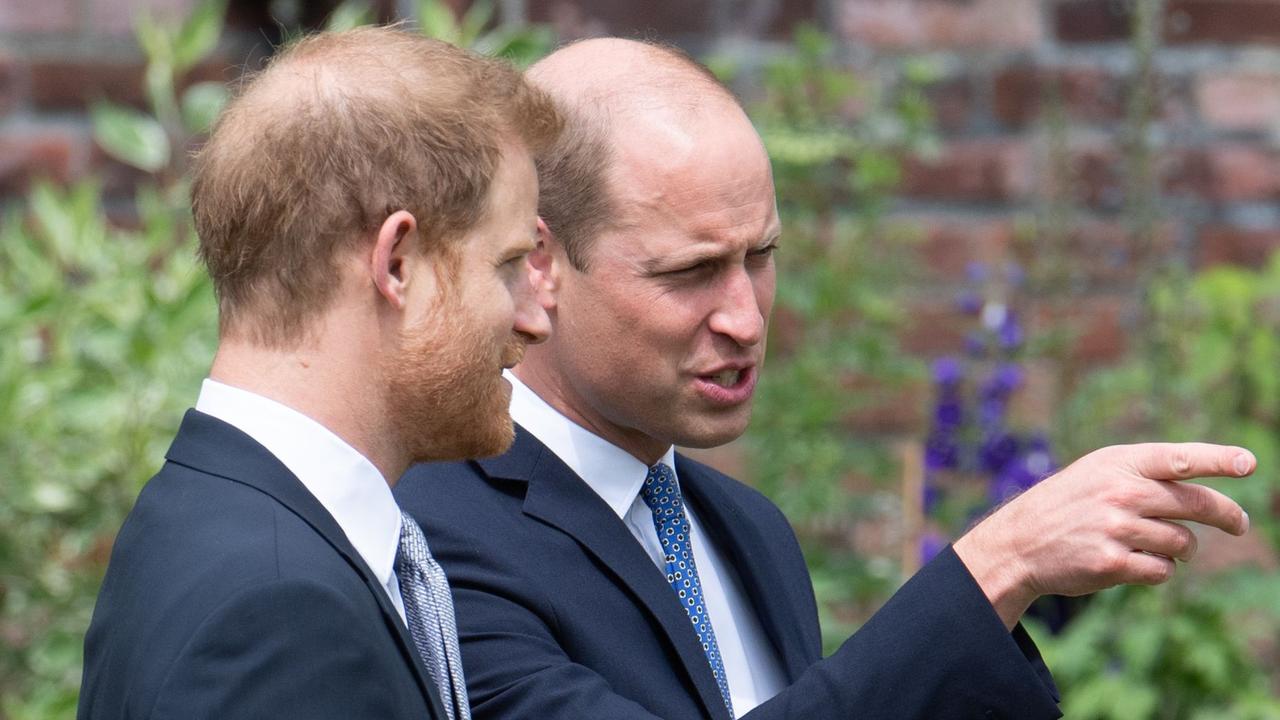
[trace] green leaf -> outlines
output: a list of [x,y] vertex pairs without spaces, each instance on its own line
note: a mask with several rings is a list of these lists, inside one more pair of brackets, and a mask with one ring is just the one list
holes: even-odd
[[219,82],[204,82],[193,85],[186,90],[181,99],[183,123],[188,132],[196,134],[208,131],[229,98],[229,93],[225,85]]
[[173,33],[157,22],[148,11],[143,11],[137,17],[134,23],[135,35],[149,62],[160,62],[166,64],[171,64],[173,59]]
[[461,34],[461,30],[453,11],[441,0],[419,0],[418,7],[418,17],[422,33],[428,37],[452,43],[457,44]]
[[335,32],[347,30],[373,23],[375,19],[370,4],[362,0],[344,0],[329,16],[325,24],[325,30]]
[[110,155],[123,162],[148,172],[156,172],[167,166],[170,158],[170,143],[164,128],[153,118],[130,109],[105,102],[94,104],[91,114],[95,140]]
[[478,38],[472,46],[473,50],[482,54],[503,58],[522,68],[529,66],[546,55],[555,43],[554,32],[550,27],[541,25],[536,26],[499,28]]
[[464,47],[472,47],[493,18],[494,14],[494,7],[491,0],[476,0],[462,17],[459,28],[458,44]]
[[196,64],[214,49],[222,32],[226,9],[226,0],[205,0],[194,11],[178,31],[174,39],[173,50],[173,68],[179,74],[184,72]]

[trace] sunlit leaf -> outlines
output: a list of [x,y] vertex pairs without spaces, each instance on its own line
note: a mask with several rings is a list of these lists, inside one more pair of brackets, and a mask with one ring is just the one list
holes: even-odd
[[173,43],[173,64],[175,72],[182,73],[196,64],[214,49],[222,32],[226,10],[227,0],[203,0],[176,32]]
[[375,19],[372,7],[369,3],[363,0],[344,0],[329,16],[325,24],[325,30],[335,32],[347,30],[373,23]]
[[228,100],[229,93],[225,85],[219,82],[205,82],[192,85],[184,92],[181,102],[181,109],[184,126],[189,133],[197,134],[208,131]]
[[164,129],[154,118],[124,107],[102,102],[94,105],[91,114],[95,140],[110,155],[123,162],[148,172],[156,172],[168,165],[170,155],[170,141]]

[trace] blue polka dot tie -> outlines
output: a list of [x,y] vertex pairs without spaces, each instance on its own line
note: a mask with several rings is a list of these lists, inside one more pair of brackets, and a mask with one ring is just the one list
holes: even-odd
[[687,614],[706,656],[730,716],[734,715],[727,679],[712,625],[703,597],[702,589],[691,546],[690,527],[674,472],[666,464],[658,463],[649,469],[642,491],[642,498],[653,514],[654,523],[664,554],[666,578]]

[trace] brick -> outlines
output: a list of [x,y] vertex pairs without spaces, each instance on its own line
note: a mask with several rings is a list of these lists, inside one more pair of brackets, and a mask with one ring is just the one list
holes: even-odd
[[21,70],[18,62],[10,55],[0,52],[0,119],[14,110],[19,104],[21,100],[22,90],[20,86],[20,76]]
[[924,382],[914,382],[901,385],[886,384],[882,379],[860,375],[851,375],[842,381],[842,388],[846,397],[855,398],[842,419],[842,424],[857,435],[886,434],[900,435],[921,433],[925,431],[926,420],[924,408],[930,393],[929,387]]
[[[1272,0],[1167,0],[1162,21],[1162,35],[1165,42],[1172,45],[1199,43],[1243,44],[1248,43],[1280,44],[1280,4]],[[1060,0],[1054,8],[1052,22],[1056,37],[1062,42],[1071,44],[1126,41],[1132,30],[1132,3],[1121,0]]]
[[959,201],[1007,201],[1027,198],[1033,188],[1034,178],[1031,157],[1024,145],[1014,140],[961,140],[944,146],[939,157],[927,159],[909,157],[904,160],[902,192],[912,197]]
[[[1059,250],[1066,268],[1045,268],[1047,274],[1059,270],[1058,278],[1065,280],[1072,291],[1085,289],[1095,290],[1101,287],[1130,287],[1138,278],[1139,272],[1156,257],[1162,257],[1176,250],[1177,224],[1171,221],[1159,222],[1154,229],[1151,248],[1145,250],[1137,246],[1131,232],[1122,222],[1106,220],[1074,220],[1064,237],[1059,240],[1062,244]],[[1038,253],[1043,256],[1047,251],[1041,248]]]
[[1072,190],[1076,201],[1092,208],[1103,210],[1120,210],[1125,204],[1125,162],[1116,149],[1110,146],[1075,147],[1070,152],[1069,164],[1072,175]]
[[1052,22],[1055,35],[1061,42],[1075,44],[1119,41],[1127,39],[1131,32],[1132,17],[1130,3],[1119,0],[1061,0],[1054,6]]
[[1259,43],[1264,44],[1280,44],[1280,4],[1273,0],[1169,0],[1165,12],[1164,37],[1168,44],[1210,43],[1233,44]]
[[640,36],[656,34],[662,35],[707,33],[713,29],[713,2],[687,2],[683,0],[654,0],[644,3],[636,3],[623,0],[529,0],[527,10],[530,21],[551,23],[560,38],[564,40],[605,35]]
[[979,49],[983,48],[1028,49],[1035,47],[1042,40],[1040,4],[1023,0],[968,0],[964,2],[951,2],[936,0],[844,0],[836,6],[838,28],[846,39],[878,48],[898,50]]
[[1017,66],[1004,69],[994,77],[993,113],[997,120],[1013,128],[1021,128],[1041,116],[1048,101],[1051,84],[1056,82],[1065,117],[1086,122],[1108,122],[1123,118],[1125,114],[1125,81],[1100,69],[1092,68],[1043,68]]
[[0,196],[24,194],[33,180],[43,178],[66,184],[83,173],[87,153],[88,139],[84,134],[67,130],[47,128],[28,128],[0,133]]
[[1246,228],[1223,225],[1214,225],[1202,229],[1199,236],[1199,263],[1201,267],[1223,264],[1229,264],[1255,268],[1264,266],[1271,254],[1280,248],[1280,228]]
[[918,301],[909,303],[905,316],[907,320],[900,337],[903,349],[912,354],[933,356],[963,352],[966,326],[950,298],[941,298],[932,302]]
[[933,112],[938,128],[945,132],[954,132],[966,129],[972,122],[976,91],[972,77],[963,75],[949,78],[930,84],[924,90]]
[[971,219],[943,214],[913,215],[908,222],[920,229],[921,241],[911,246],[915,256],[914,267],[920,268],[927,279],[965,282],[968,266],[972,263],[981,263],[991,267],[998,266],[1008,257],[1014,241],[1015,231],[1013,221],[1007,218]]
[[1266,131],[1280,126],[1280,74],[1251,72],[1216,72],[1203,75],[1197,79],[1195,86],[1196,103],[1201,116],[1210,125],[1223,130],[1241,130]]
[[1110,363],[1122,359],[1129,347],[1129,338],[1136,315],[1136,308],[1133,301],[1125,298],[1098,295],[1073,299],[1072,303],[1052,306],[1045,304],[1036,308],[1027,333],[1044,334],[1054,330],[1065,330],[1072,342],[1070,357],[1072,361],[1084,364]]
[[89,31],[96,35],[111,36],[132,36],[136,19],[141,15],[149,13],[156,20],[172,22],[178,22],[186,18],[198,4],[200,0],[131,0],[127,2],[120,0],[88,0],[87,14]]
[[1217,201],[1264,201],[1280,199],[1280,151],[1270,147],[1238,144],[1219,144],[1209,148],[1207,166],[1208,176],[1204,195]]
[[59,59],[32,63],[30,70],[32,104],[39,110],[52,110],[83,109],[95,101],[105,99],[138,107],[145,106],[143,79],[144,66],[140,61],[122,64],[106,63],[89,60]]
[[76,32],[79,25],[78,8],[79,4],[78,0],[5,0],[0,6],[0,33],[24,34],[29,33],[54,34],[68,34]]

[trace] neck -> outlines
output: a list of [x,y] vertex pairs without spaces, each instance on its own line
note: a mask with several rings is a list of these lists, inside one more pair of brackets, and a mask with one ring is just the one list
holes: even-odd
[[381,370],[359,351],[362,346],[347,339],[336,343],[322,336],[293,348],[281,349],[263,347],[247,341],[222,337],[210,371],[211,379],[263,396],[287,406],[320,423],[369,460],[392,486],[409,465],[408,457],[398,447],[384,411],[384,400],[378,384]]
[[649,436],[637,430],[622,427],[607,420],[584,400],[561,375],[537,360],[542,346],[532,346],[527,349],[524,361],[513,369],[513,373],[532,391],[553,408],[577,425],[623,450],[641,462],[650,467],[662,459],[672,444]]

